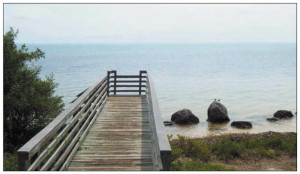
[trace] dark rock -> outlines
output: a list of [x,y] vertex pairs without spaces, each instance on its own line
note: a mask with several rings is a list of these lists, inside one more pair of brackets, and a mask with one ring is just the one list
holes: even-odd
[[211,122],[212,123],[221,123],[230,121],[229,117],[228,116],[226,107],[219,102],[215,100],[215,101],[211,103],[208,109],[208,117],[207,121]]
[[275,122],[279,120],[278,118],[273,117],[271,118],[267,118],[266,120],[271,122]]
[[194,115],[189,109],[185,109],[178,111],[174,113],[171,117],[171,121],[172,121],[178,124],[188,124],[199,123],[199,118]]
[[252,124],[250,122],[246,121],[235,121],[231,123],[231,126],[234,127],[242,129],[248,129],[252,128]]
[[293,116],[292,112],[290,111],[282,110],[277,111],[276,114],[275,112],[273,116],[276,118],[281,119],[288,118],[292,118]]
[[165,121],[163,122],[165,126],[172,126],[173,124],[173,122],[171,121]]

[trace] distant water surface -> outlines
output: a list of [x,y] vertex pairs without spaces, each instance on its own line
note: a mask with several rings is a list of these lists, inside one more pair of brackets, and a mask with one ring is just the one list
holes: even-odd
[[[180,134],[190,136],[202,136],[210,134],[237,132],[248,132],[252,133],[268,131],[296,131],[296,118],[275,123],[269,123],[264,119],[281,109],[296,111],[296,43],[290,43],[204,43],[202,44],[32,44],[26,45],[31,49],[39,48],[46,53],[46,58],[37,62],[42,68],[41,77],[54,73],[55,81],[59,83],[56,94],[64,96],[63,100],[66,105],[79,93],[94,83],[100,78],[105,75],[107,70],[117,70],[119,74],[136,74],[141,70],[146,70],[152,73],[162,114],[164,120],[170,120],[171,115],[178,110],[188,108],[200,118],[200,124],[189,126],[178,126],[166,127],[167,134]],[[227,108],[231,121],[238,120],[245,120],[253,122],[253,130],[238,130],[230,127],[230,123],[223,125],[212,125],[207,123],[207,108],[214,99],[219,99]]]

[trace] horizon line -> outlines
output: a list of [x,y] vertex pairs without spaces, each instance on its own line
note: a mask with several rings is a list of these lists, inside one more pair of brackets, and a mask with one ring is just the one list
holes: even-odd
[[294,41],[289,41],[291,42],[285,41],[265,41],[267,42],[261,41],[256,42],[250,41],[244,41],[238,42],[240,41],[230,42],[27,42],[29,43],[19,42],[17,41],[14,43],[19,44],[56,44],[109,44],[107,45],[112,44],[208,44],[206,43],[214,44],[231,43],[294,43],[296,44],[298,42]]

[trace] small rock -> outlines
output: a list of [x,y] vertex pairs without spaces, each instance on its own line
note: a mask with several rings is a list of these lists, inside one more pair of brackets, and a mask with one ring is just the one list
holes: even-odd
[[290,111],[282,110],[277,111],[276,114],[275,112],[273,116],[276,118],[281,119],[288,118],[292,118],[293,116],[292,112]]
[[235,121],[231,123],[231,126],[234,127],[242,129],[248,129],[252,128],[252,124],[250,122],[246,121]]
[[171,117],[171,121],[172,121],[178,124],[188,124],[199,123],[199,118],[194,115],[189,109],[182,109],[182,110],[175,112]]
[[215,100],[215,101],[211,103],[208,109],[208,117],[207,121],[211,122],[212,123],[221,123],[230,121],[229,117],[228,116],[226,107],[219,102]]
[[165,126],[172,126],[173,124],[173,122],[171,121],[165,121],[163,122]]
[[271,122],[275,122],[279,120],[280,119],[278,119],[274,117],[270,118],[267,118],[266,120]]

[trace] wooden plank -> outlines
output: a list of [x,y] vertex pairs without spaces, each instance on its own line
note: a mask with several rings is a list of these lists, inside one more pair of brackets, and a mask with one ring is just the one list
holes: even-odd
[[[110,85],[110,87],[116,87],[114,86],[119,87],[140,87],[140,85]],[[141,87],[146,87],[146,85],[141,85]]]
[[[119,169],[122,171],[129,170],[153,170],[152,153],[152,139],[151,141],[152,134],[150,131],[148,107],[142,107],[141,106],[141,101],[146,106],[145,97],[108,97],[107,102],[98,117],[95,121],[84,141],[75,155],[67,169],[70,170],[81,170],[82,168],[85,170],[112,170]],[[123,103],[133,101],[129,106],[118,107],[120,102]]]
[[[110,92],[115,92],[113,93],[118,92],[140,92],[139,90],[119,90],[115,89],[117,90],[110,90]],[[141,92],[143,92],[147,91],[145,90],[141,90]]]
[[79,147],[80,145],[78,141],[75,146],[72,150],[70,154],[60,169],[60,171],[62,171],[66,170],[67,166],[69,166],[69,165],[71,161],[75,155],[77,151],[77,150]]
[[149,166],[151,165],[147,166],[142,166],[126,167],[111,166],[105,167],[107,166],[87,167],[69,167],[69,170],[72,171],[142,171],[140,170],[145,171],[149,171],[153,170],[153,166]]
[[[140,78],[140,76],[138,75],[119,75],[115,76],[116,75],[109,77],[111,78],[116,78],[114,77],[119,78]],[[146,78],[148,76],[142,76],[142,78]]]
[[152,164],[152,159],[82,159],[78,160],[72,160],[72,164],[70,164],[70,167],[74,166],[76,167],[83,166],[81,167],[94,166],[120,166],[126,167],[133,166],[151,166]]
[[85,142],[80,146],[83,147],[107,147],[105,148],[110,147],[152,147],[152,144],[150,143],[137,143],[127,144],[117,143],[119,144],[113,143],[107,143],[99,144],[94,142],[90,142],[90,143]]
[[[116,101],[114,100],[121,101],[130,101],[143,102],[147,102],[146,100],[142,100],[135,97],[138,95],[130,95],[124,96],[120,95],[116,95],[114,96],[110,96],[112,97],[111,100],[112,100]],[[129,100],[126,100],[126,96],[127,98]],[[145,95],[140,95],[143,96]]]
[[96,154],[92,154],[90,155],[78,155],[75,157],[73,158],[80,157],[78,158],[84,157],[95,158],[97,157],[105,159],[110,159],[123,158],[121,159],[130,158],[151,158],[152,155],[150,154],[144,154],[143,156],[135,154],[131,155],[102,155]]
[[149,127],[148,129],[125,129],[127,130],[121,129],[110,129],[106,130],[96,129],[91,129],[90,132],[111,132],[109,133],[114,132],[120,132],[120,131],[128,133],[135,132],[148,132],[150,131]]
[[[120,83],[139,83],[139,80],[118,80],[115,82]],[[146,83],[146,80],[142,80],[142,83]],[[116,81],[112,80],[113,81],[109,81],[113,83]]]

